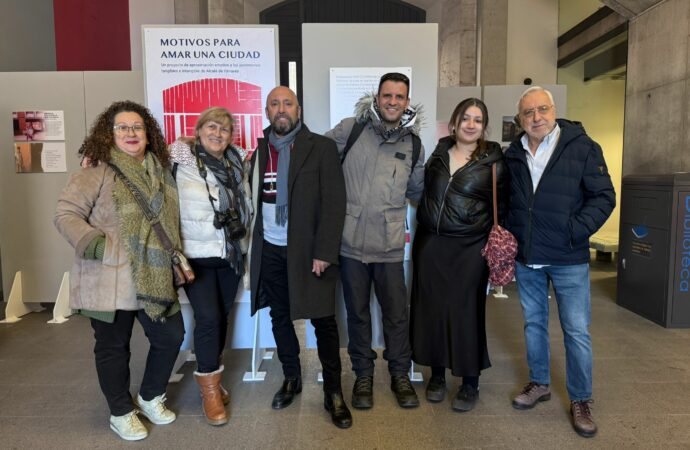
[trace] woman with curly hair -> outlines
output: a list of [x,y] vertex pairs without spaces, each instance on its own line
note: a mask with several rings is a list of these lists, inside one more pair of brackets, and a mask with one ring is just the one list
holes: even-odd
[[[58,230],[75,249],[75,259],[70,278],[70,307],[90,319],[95,338],[94,354],[99,383],[110,410],[110,427],[124,440],[144,439],[149,432],[136,415],[139,411],[153,424],[169,424],[177,418],[165,405],[165,390],[184,335],[184,329],[176,290],[173,285],[171,259],[123,178],[133,185],[160,223],[175,247],[179,248],[179,210],[177,190],[169,169],[169,160],[163,136],[157,123],[145,107],[130,101],[114,102],[98,116],[79,151],[88,163],[86,167],[71,175],[58,201],[54,222]],[[136,401],[130,395],[130,340],[135,318],[140,322],[150,343],[144,375]]]
[[193,268],[196,276],[195,282],[184,287],[194,312],[194,343],[197,365],[194,376],[200,387],[203,411],[208,423],[217,426],[229,422],[224,405],[230,402],[229,394],[221,384],[223,369],[222,355],[228,330],[228,316],[232,308],[245,267],[245,257],[252,209],[244,162],[245,151],[232,144],[234,122],[231,113],[223,107],[212,107],[202,112],[195,125],[195,138],[182,138],[170,146],[171,158],[176,165],[175,176],[178,186],[181,214],[181,236],[184,252]]

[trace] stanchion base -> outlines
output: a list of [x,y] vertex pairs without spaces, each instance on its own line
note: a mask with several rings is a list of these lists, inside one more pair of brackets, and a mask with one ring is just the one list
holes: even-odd
[[260,371],[255,373],[249,372],[245,372],[244,376],[243,377],[243,382],[259,382],[264,381],[266,376],[266,372],[264,371]]
[[60,324],[65,322],[69,320],[68,318],[64,317],[57,317],[53,319],[47,321],[47,323],[52,324]]
[[176,374],[171,375],[169,379],[169,383],[176,383],[181,381],[184,376],[184,374],[174,373]]
[[18,322],[19,321],[23,319],[20,317],[13,316],[11,317],[6,317],[5,319],[1,320],[0,319],[0,323],[5,323],[9,324]]

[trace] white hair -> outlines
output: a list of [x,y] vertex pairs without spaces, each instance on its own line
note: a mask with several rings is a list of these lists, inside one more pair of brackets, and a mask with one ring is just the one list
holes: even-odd
[[552,105],[556,105],[555,104],[552,93],[548,90],[540,86],[531,86],[522,93],[516,105],[516,108],[519,114],[520,110],[520,105],[523,99],[530,94],[536,92],[545,92],[548,97]]

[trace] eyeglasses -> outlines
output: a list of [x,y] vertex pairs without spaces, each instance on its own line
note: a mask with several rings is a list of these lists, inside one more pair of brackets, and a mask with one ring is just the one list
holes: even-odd
[[124,135],[129,134],[130,129],[136,134],[140,134],[145,132],[145,127],[141,124],[135,124],[131,126],[124,124],[116,124],[113,128],[116,134]]
[[228,135],[232,132],[231,128],[225,127],[223,127],[218,124],[214,122],[208,122],[204,125],[204,129],[205,128],[212,132],[220,131],[220,133]]
[[520,114],[522,117],[530,119],[534,117],[537,112],[541,115],[543,115],[549,112],[553,107],[553,105],[541,105],[541,106],[523,111]]

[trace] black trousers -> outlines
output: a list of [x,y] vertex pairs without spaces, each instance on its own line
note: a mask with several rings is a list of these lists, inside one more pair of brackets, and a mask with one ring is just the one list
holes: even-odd
[[109,406],[112,415],[119,416],[129,413],[135,408],[129,391],[130,385],[130,374],[129,363],[131,355],[130,342],[135,318],[139,320],[150,343],[145,370],[139,393],[144,400],[150,400],[164,393],[182,342],[184,337],[184,327],[181,312],[166,318],[166,322],[153,322],[142,310],[134,311],[117,310],[113,324],[91,318],[91,322],[96,342],[94,348],[96,367],[100,386]]
[[216,258],[198,258],[189,260],[195,273],[196,277],[194,282],[185,286],[185,291],[188,297],[194,313],[195,322],[194,335],[194,345],[197,363],[197,371],[201,373],[209,373],[218,370],[220,366],[220,356],[225,346],[228,327],[228,315],[234,303],[238,288],[240,277],[225,259]]
[[393,376],[407,374],[411,366],[411,349],[409,337],[409,319],[407,293],[402,262],[390,263],[363,263],[357,260],[341,256],[340,261],[344,297],[347,313],[348,333],[349,337],[348,350],[354,371],[357,376],[373,376],[376,353],[372,348],[372,327],[370,305],[371,285],[373,280],[376,297],[381,307],[385,348],[383,356],[388,362],[389,373]]
[[[282,365],[285,378],[301,377],[301,367],[299,358],[300,346],[290,315],[290,303],[288,287],[287,266],[287,246],[276,246],[264,240],[261,264],[260,289],[270,307],[273,334],[276,342],[278,357]],[[339,349],[339,336],[334,315],[321,318],[312,318],[311,322],[315,329],[318,355],[323,368],[324,392],[332,393],[341,391],[341,363]]]

